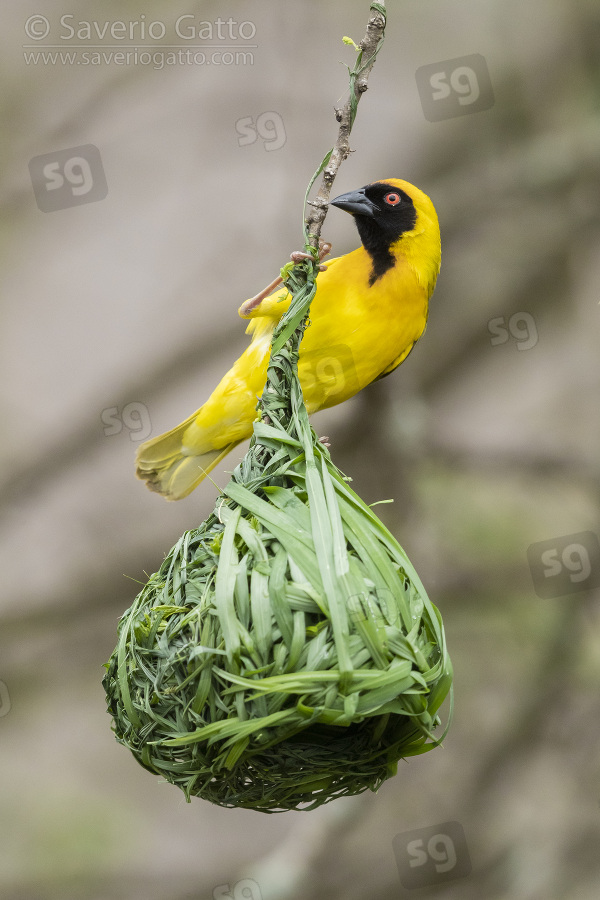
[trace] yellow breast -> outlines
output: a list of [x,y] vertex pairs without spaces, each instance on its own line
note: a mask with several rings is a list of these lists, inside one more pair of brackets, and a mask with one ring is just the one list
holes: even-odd
[[299,374],[309,413],[344,401],[399,363],[422,333],[426,325],[429,293],[426,286],[419,283],[416,273],[403,257],[397,258],[394,266],[370,286],[371,259],[362,247],[345,256],[330,261],[327,270],[318,276],[317,291],[311,307],[310,320],[300,348]]

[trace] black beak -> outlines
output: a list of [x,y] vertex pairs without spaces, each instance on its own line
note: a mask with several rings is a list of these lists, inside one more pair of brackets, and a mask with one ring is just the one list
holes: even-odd
[[365,195],[363,187],[361,189],[342,194],[330,202],[330,204],[348,212],[354,215],[373,217],[379,210]]

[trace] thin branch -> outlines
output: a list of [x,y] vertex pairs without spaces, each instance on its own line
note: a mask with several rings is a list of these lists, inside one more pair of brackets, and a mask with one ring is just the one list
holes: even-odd
[[358,46],[360,50],[355,67],[350,74],[350,96],[343,108],[335,110],[336,119],[339,123],[338,136],[322,176],[321,183],[315,200],[310,202],[311,210],[306,220],[309,237],[309,244],[316,250],[322,227],[326,215],[332,186],[341,164],[350,154],[349,137],[356,113],[356,108],[362,94],[367,90],[369,76],[375,62],[376,56],[383,40],[386,22],[385,1],[380,3],[372,3],[370,8],[371,14],[368,22],[365,36]]
[[[297,369],[299,348],[309,317],[310,306],[316,291],[316,279],[319,269],[320,232],[327,212],[331,187],[341,164],[350,153],[349,138],[361,95],[367,90],[368,79],[383,41],[386,23],[386,11],[383,3],[371,2],[369,19],[365,36],[360,44],[355,66],[350,72],[349,100],[341,110],[336,110],[336,118],[340,124],[335,145],[325,156],[308,186],[305,198],[305,208],[308,194],[319,173],[323,173],[316,200],[311,205],[311,211],[304,223],[305,250],[309,253],[292,254],[293,263],[288,263],[281,271],[283,283],[291,295],[290,305],[274,329],[265,386],[259,401],[260,418],[268,425],[274,424],[291,434],[294,428],[292,423],[294,406],[300,397],[300,407],[305,415]],[[267,461],[274,453],[273,449],[261,443],[254,432],[247,455],[234,473],[234,479],[246,485],[256,480],[261,472],[263,478]]]

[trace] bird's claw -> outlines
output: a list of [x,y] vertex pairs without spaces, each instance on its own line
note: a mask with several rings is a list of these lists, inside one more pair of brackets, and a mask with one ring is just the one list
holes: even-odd
[[[312,255],[303,251],[297,250],[290,253],[290,258],[295,264],[307,259],[313,259]],[[327,254],[331,251],[332,247],[331,243],[320,240],[319,243],[319,260],[322,261]],[[327,267],[323,265],[319,265],[319,271],[324,271]]]
[[330,438],[327,436],[322,436],[319,438],[319,442],[323,444],[324,446],[328,448],[331,446],[329,442]]
[[[244,317],[248,316],[254,309],[282,283],[282,279],[280,275],[277,278],[255,296],[245,301],[240,308],[240,315]],[[332,247],[331,243],[319,240],[319,261],[323,260],[326,255],[331,251]],[[290,258],[295,264],[305,259],[312,259],[313,257],[303,251],[294,251],[290,254]],[[319,265],[319,271],[323,271],[328,267],[324,265]]]

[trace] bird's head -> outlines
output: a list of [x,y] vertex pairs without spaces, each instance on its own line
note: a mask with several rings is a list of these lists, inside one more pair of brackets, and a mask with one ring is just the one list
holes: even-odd
[[329,203],[353,215],[363,245],[373,259],[373,270],[372,283],[394,265],[395,253],[399,251],[409,258],[417,254],[428,257],[437,276],[440,259],[440,239],[438,218],[434,207],[429,197],[413,185],[403,180],[393,178],[374,182],[354,191],[342,194]]

